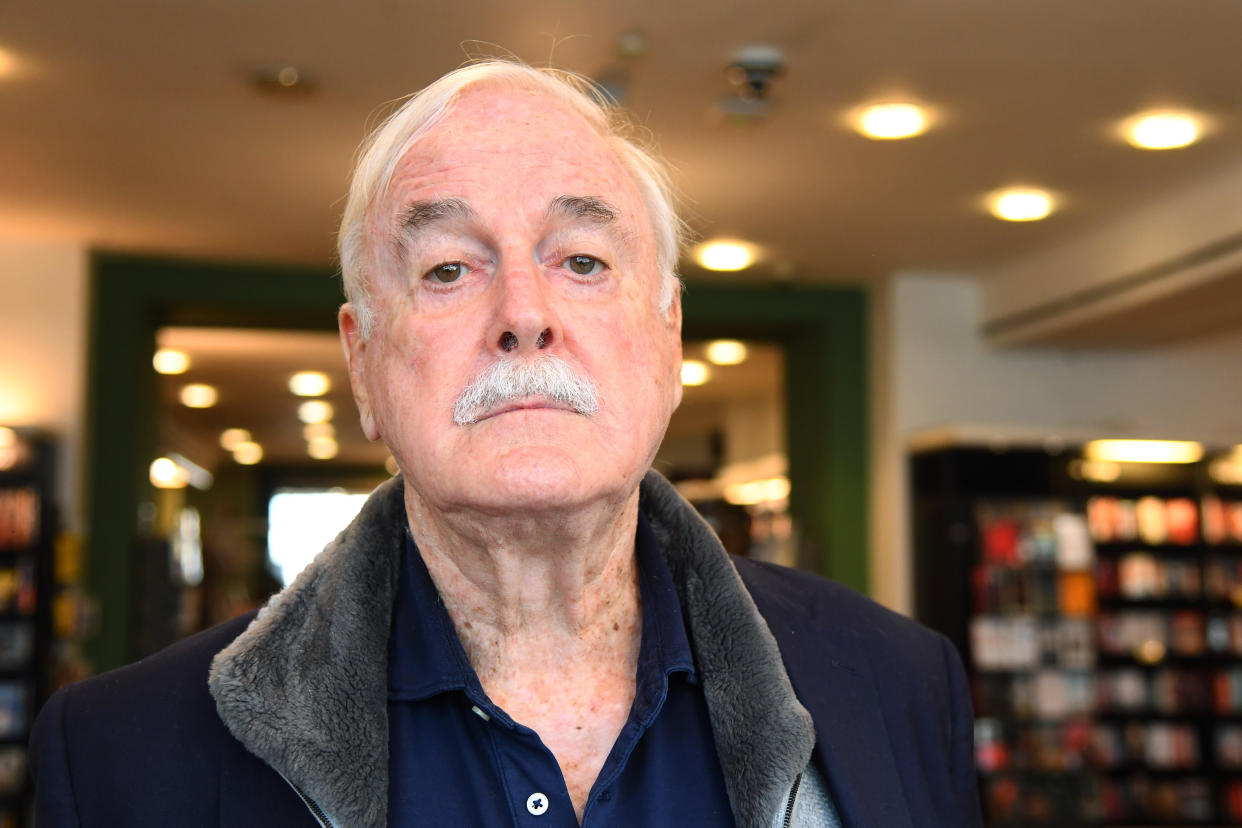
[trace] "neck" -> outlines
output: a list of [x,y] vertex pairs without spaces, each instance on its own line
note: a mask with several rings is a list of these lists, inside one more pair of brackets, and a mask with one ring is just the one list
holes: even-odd
[[407,489],[407,513],[412,531],[429,572],[445,604],[470,661],[489,692],[487,676],[507,673],[506,662],[529,654],[532,645],[558,647],[564,655],[586,648],[628,664],[636,660],[641,618],[634,547],[638,499],[637,490],[623,504],[606,504],[586,510],[518,517],[432,510],[411,489]]

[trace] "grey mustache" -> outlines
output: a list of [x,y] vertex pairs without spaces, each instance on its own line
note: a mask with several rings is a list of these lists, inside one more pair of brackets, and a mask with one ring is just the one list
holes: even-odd
[[454,405],[453,418],[458,425],[473,425],[495,408],[509,402],[529,397],[541,397],[551,402],[567,406],[579,414],[592,415],[599,410],[598,391],[589,379],[579,376],[563,359],[550,355],[543,355],[532,361],[513,359],[501,359],[487,367],[461,392]]

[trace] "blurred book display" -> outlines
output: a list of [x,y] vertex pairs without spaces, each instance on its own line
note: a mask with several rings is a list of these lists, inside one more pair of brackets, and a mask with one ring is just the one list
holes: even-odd
[[1196,825],[1242,824],[1242,489],[1213,482],[1204,464],[1137,464],[1106,481],[1085,479],[1076,452],[955,447],[917,453],[911,459],[915,519],[916,611],[919,619],[949,635],[961,649],[970,676],[975,707],[977,764],[988,823],[994,826]]
[[50,442],[39,434],[2,428],[0,438],[0,828],[12,828],[24,824],[30,797],[27,769],[26,745],[37,702],[48,692],[48,664],[51,636],[50,589],[56,518],[52,504],[53,454]]

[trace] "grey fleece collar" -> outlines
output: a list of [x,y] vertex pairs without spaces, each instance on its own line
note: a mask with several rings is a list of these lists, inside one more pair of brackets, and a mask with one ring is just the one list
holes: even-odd
[[[391,609],[406,522],[402,481],[396,478],[378,487],[359,515],[289,587],[272,599],[247,630],[214,658],[208,682],[221,719],[240,742],[316,802],[340,827],[380,828],[386,824],[388,755],[386,703],[387,649]],[[738,828],[766,827],[781,807],[795,777],[808,765],[815,739],[811,717],[795,697],[772,636],[715,535],[663,477],[649,471],[641,486],[640,505],[660,542],[676,584],[711,717],[719,757]]]

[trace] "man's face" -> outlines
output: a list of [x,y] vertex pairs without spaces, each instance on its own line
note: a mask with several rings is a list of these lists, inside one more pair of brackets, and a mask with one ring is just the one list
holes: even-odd
[[[444,119],[400,158],[381,215],[396,238],[392,272],[371,274],[370,289],[377,320],[372,337],[363,344],[347,306],[340,321],[364,428],[371,439],[383,438],[421,500],[440,510],[472,508],[498,512],[565,508],[629,494],[649,465],[680,396],[680,302],[667,315],[658,306],[660,281],[651,225],[634,182],[604,142],[575,115],[539,93],[485,87],[464,92]],[[598,389],[598,411],[584,415],[534,395],[493,407],[472,424],[454,423],[454,406],[464,388],[497,360],[533,361],[546,354],[557,357]]]

